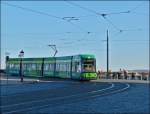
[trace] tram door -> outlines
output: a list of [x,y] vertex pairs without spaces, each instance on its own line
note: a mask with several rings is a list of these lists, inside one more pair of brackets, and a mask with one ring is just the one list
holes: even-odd
[[79,78],[80,76],[81,70],[81,66],[80,62],[76,61],[74,63],[73,61],[72,72],[72,77],[75,78]]
[[78,62],[76,62],[75,68],[76,66],[75,70],[76,68],[76,73],[80,73],[81,71],[81,64]]

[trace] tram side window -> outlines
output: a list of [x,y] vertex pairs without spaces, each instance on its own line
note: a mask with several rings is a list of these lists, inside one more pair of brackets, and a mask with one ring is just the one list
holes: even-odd
[[72,67],[72,71],[77,72],[81,72],[81,64],[78,62],[74,62]]
[[54,70],[54,64],[45,64],[44,66],[44,70],[49,71],[47,70],[52,71]]
[[9,67],[11,69],[18,70],[19,68],[19,64],[10,64]]
[[27,70],[27,64],[23,64],[23,70]]
[[49,69],[49,64],[45,64],[44,66],[44,70],[48,71]]
[[19,70],[19,64],[15,64],[15,69],[18,70]]
[[10,64],[9,68],[10,66],[10,69],[13,69],[14,65],[15,64]]
[[12,64],[12,69],[15,69],[15,64]]
[[32,70],[31,67],[32,64],[29,63],[25,65],[27,65],[27,70],[30,71]]
[[70,64],[66,63],[66,71],[70,70],[69,69],[69,65]]
[[62,64],[60,62],[59,67],[59,71],[62,71]]
[[67,69],[67,63],[64,63],[64,70],[66,73]]
[[41,64],[36,64],[36,70],[41,70]]
[[64,71],[64,64],[62,63],[60,63],[60,71]]
[[58,62],[56,65],[56,71],[59,71],[60,69],[60,64]]
[[60,63],[60,69],[59,67],[60,71],[66,71],[66,68],[65,63]]
[[31,68],[33,69],[31,70],[36,70],[36,64],[32,64]]
[[66,71],[66,64],[65,63],[61,64],[63,65],[62,70],[62,71]]
[[[62,71],[66,71],[64,72],[68,71],[68,63],[60,63],[59,70]],[[69,69],[69,71],[70,71],[70,70]]]
[[70,71],[70,63],[67,63],[66,66],[66,71]]
[[69,63],[57,63],[56,66],[56,71],[66,71],[64,72],[69,71],[70,71],[70,68]]
[[73,62],[72,65],[72,71],[75,72],[75,62]]
[[54,64],[49,64],[49,70],[52,71],[54,70]]
[[66,63],[65,66],[65,70],[67,73],[68,69],[68,63]]

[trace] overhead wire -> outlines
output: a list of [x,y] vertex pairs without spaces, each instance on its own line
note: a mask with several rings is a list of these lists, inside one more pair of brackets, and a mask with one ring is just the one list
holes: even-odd
[[[95,10],[90,10],[84,7],[80,6],[76,4],[74,4],[74,5],[79,7],[85,10],[87,10],[91,12],[98,14],[96,15],[101,15],[104,19],[116,29],[120,31],[116,34],[119,34],[125,31],[139,31],[143,29],[120,29],[111,21],[107,18],[105,17],[109,15],[110,15],[114,14],[112,15],[117,14],[128,13],[132,13],[131,10],[130,10],[123,12],[109,13],[105,14],[107,13],[100,13],[93,11]],[[143,44],[142,42],[145,41],[143,42],[147,41],[146,42],[150,40],[138,40],[139,41],[135,40],[125,40],[126,43],[127,42],[138,44]],[[112,40],[114,41],[125,42],[121,40],[120,40]],[[139,5],[135,7],[134,10],[138,8],[139,7],[141,6]],[[140,43],[138,42],[140,41]],[[137,42],[139,43],[136,43]]]
[[68,0],[63,0],[67,3],[73,5],[80,8],[84,10],[86,10],[90,12],[96,14],[94,13],[98,14],[99,14],[99,13],[93,10],[82,6],[75,3],[71,2]]
[[87,11],[95,14],[99,16],[103,17],[103,19],[104,19],[110,24],[117,30],[120,30],[119,27],[118,27],[108,19],[106,17],[107,15],[114,14],[128,13],[130,13],[128,11],[124,12],[119,12],[107,14],[108,13],[100,13],[96,11],[89,8],[84,7],[75,3],[71,2],[67,0],[64,0],[71,5],[75,6]]
[[130,13],[130,11],[124,11],[123,12],[119,12],[109,13],[104,14],[106,15],[110,15],[119,14]]
[[120,14],[130,13],[137,9],[138,8],[143,5],[144,2],[143,2],[139,4],[133,8],[129,10],[120,12],[108,13],[100,13],[96,11],[86,7],[84,7],[73,2],[66,0],[65,1],[71,5],[75,6],[87,11],[95,14],[103,17],[103,19],[104,19],[110,24],[117,30],[118,30],[120,34],[122,31],[126,31],[127,30],[123,30],[121,29],[117,26],[110,20],[106,17],[109,15]]
[[96,31],[84,32],[76,32],[72,31],[74,32],[70,31],[71,32],[67,31],[69,32],[53,32],[45,33],[47,32],[43,33],[38,33],[40,32],[32,33],[27,33],[29,32],[21,33],[15,33],[11,34],[5,33],[1,33],[1,35],[9,35],[13,36],[18,35],[34,35],[32,36],[37,35],[38,36],[43,35],[41,36],[46,35],[58,35],[71,34],[96,34],[100,32]]
[[43,15],[48,16],[59,19],[63,19],[59,17],[58,16],[52,15],[51,14],[39,11],[27,8],[21,6],[8,3],[4,2],[2,2],[2,4],[6,4],[6,5],[18,8],[23,10],[32,12],[37,13]]
[[111,21],[107,18],[105,17],[103,17],[106,21],[112,25],[116,30],[120,31],[122,29],[120,29]]
[[[95,14],[98,15],[102,16],[106,21],[112,25],[115,29],[119,30],[119,34],[120,33],[124,31],[128,31],[126,30],[122,30],[117,27],[114,23],[109,20],[106,16],[114,14],[115,14],[130,13],[131,11],[130,10],[125,12],[121,12],[111,13],[99,13],[95,11],[88,8],[83,7],[79,5],[73,3],[73,2],[68,1],[64,0],[67,2],[74,5],[75,6],[79,7],[90,12]],[[70,21],[66,20],[61,17],[55,16],[56,15],[51,15],[51,14],[39,11],[38,11],[31,9],[25,8],[17,5],[13,5],[8,3],[4,3],[10,6],[16,7],[21,9],[29,11],[40,14],[47,16],[48,16],[62,20],[64,20],[77,28],[80,28],[78,29],[83,30],[83,28],[75,24]],[[91,33],[87,31],[86,31],[87,34]]]
[[[126,40],[110,40],[113,41],[121,41],[125,42],[132,41],[130,42],[135,41],[145,41],[143,42],[148,41],[150,41],[146,39],[142,40],[132,40],[128,39]],[[103,40],[101,41],[105,41],[107,40]]]
[[138,15],[136,14],[144,16],[149,16],[149,13],[139,12],[132,12],[130,13],[134,14]]
[[105,16],[109,15],[116,14],[129,13],[129,11],[116,12],[112,13],[100,13],[94,10],[90,9],[86,7],[84,7],[75,3],[72,2],[68,0],[63,0],[66,2],[70,4],[80,8],[86,10],[90,12],[98,15]]
[[143,1],[141,2],[136,6],[128,10],[130,13],[135,14],[140,14],[147,15],[147,16],[149,15],[145,13],[135,12],[135,11],[143,5],[146,1]]
[[136,28],[138,29],[124,29],[121,31],[141,31],[143,29],[140,28]]
[[[30,8],[26,8],[21,6],[8,3],[4,2],[2,2],[2,4],[6,4],[6,5],[18,8],[23,10],[28,11],[39,14],[47,16],[61,20],[62,20],[69,23],[73,26],[83,31],[83,30],[87,32],[89,32],[80,27],[76,25],[70,21],[69,21],[65,19],[63,18],[65,17],[61,17],[57,16],[47,13],[40,11],[34,10]],[[79,20],[79,19],[78,18],[78,20]]]
[[115,38],[122,33],[126,32],[126,31],[130,32],[130,31],[134,32],[132,31],[140,31],[144,30],[139,28],[137,29],[123,29],[113,35],[112,34],[112,38]]
[[75,24],[70,21],[68,21],[69,23],[77,28],[79,28],[79,29],[88,33],[90,31],[86,31],[81,27]]
[[[111,40],[112,43],[117,43],[122,44],[124,43],[127,44],[125,43],[132,44],[149,44],[149,40]],[[104,42],[106,42],[106,40],[101,40]],[[120,43],[120,42],[121,42],[122,43]],[[118,45],[119,44],[117,44],[117,45]]]
[[146,2],[144,1],[142,1],[142,2],[138,4],[138,5],[133,8],[129,9],[129,12],[133,12],[140,7]]
[[112,40],[110,41],[114,41],[117,42],[115,41],[122,42],[146,42],[150,40]]
[[[7,3],[4,3],[10,6],[16,7],[21,9],[29,11],[40,14],[48,16],[59,19],[63,20],[65,20],[57,16],[51,15],[50,14],[39,11],[34,10],[26,8],[20,6]],[[83,30],[81,27],[76,25],[69,21],[66,21],[73,25]],[[29,47],[32,48],[34,47]],[[88,31],[87,33],[89,33]]]

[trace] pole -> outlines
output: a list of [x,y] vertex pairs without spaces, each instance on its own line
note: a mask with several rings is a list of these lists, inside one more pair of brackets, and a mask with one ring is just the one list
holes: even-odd
[[22,69],[22,57],[21,59],[20,70],[21,78],[21,82],[23,82],[23,78]]
[[20,74],[19,72],[20,76],[20,81],[23,82],[23,75],[22,70],[23,72],[22,67],[22,58],[24,55],[24,51],[22,49],[19,54],[20,60]]
[[6,61],[5,65],[6,63],[5,71],[7,78],[7,86],[8,84],[8,79],[9,67],[8,60],[9,62],[9,56],[6,56]]
[[107,31],[107,79],[109,76],[109,40],[108,33],[108,29]]

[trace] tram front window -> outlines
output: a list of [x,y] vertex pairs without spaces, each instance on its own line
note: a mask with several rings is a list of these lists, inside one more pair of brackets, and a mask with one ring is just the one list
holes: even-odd
[[83,72],[95,72],[96,71],[95,66],[95,59],[84,59],[82,64],[82,68]]

